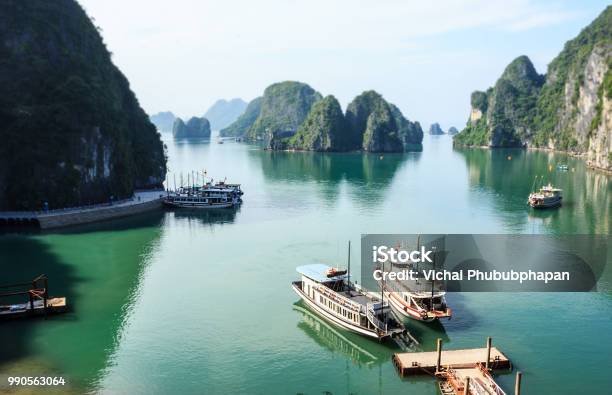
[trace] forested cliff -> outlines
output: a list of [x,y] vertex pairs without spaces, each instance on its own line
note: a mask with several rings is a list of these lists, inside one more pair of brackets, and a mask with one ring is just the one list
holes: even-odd
[[117,198],[130,196],[135,188],[159,186],[165,177],[166,163],[164,148],[156,129],[140,106],[125,77],[114,65],[97,29],[78,3],[73,0],[3,0],[0,18],[0,209],[39,209],[46,200],[52,208],[107,201],[111,195]]
[[471,113],[466,128],[456,136],[454,141],[456,145],[502,147],[513,147],[517,146],[543,148],[567,151],[584,157],[590,166],[612,171],[612,6],[610,6],[575,38],[567,42],[561,52],[549,65],[546,75],[542,76],[536,72],[530,61],[525,55],[515,59],[506,69],[494,86],[485,92],[475,91],[471,98]]

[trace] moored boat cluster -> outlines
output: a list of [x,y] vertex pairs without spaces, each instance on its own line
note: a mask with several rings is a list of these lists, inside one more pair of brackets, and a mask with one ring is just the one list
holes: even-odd
[[[227,209],[239,206],[242,202],[243,191],[240,184],[233,184],[222,181],[216,183],[212,180],[199,184],[193,183],[187,186],[182,185],[171,190],[166,190],[166,196],[163,201],[164,205],[168,207],[177,208],[214,209]],[[204,172],[202,179],[205,180],[206,175]]]

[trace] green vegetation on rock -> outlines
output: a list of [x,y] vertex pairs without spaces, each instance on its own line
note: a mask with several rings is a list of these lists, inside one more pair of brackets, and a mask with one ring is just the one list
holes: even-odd
[[344,115],[336,98],[330,95],[323,99],[320,94],[305,83],[287,81],[270,85],[265,91],[263,96],[250,103],[245,112],[236,122],[220,132],[222,136],[242,136],[251,141],[264,140],[267,148],[274,150],[345,151],[394,152],[422,150],[423,131],[419,123],[407,120],[396,106],[385,101],[380,94],[373,91],[367,91],[355,98],[349,105]]
[[263,99],[262,96],[250,101],[243,113],[230,125],[220,131],[220,136],[225,137],[244,137],[249,129],[256,121],[261,111],[261,107]]
[[294,136],[287,138],[283,148],[289,149],[318,151],[346,151],[355,149],[356,147],[351,145],[348,137],[350,132],[340,105],[335,97],[330,95],[315,103],[304,122],[300,125],[297,132]]
[[398,136],[402,142],[404,151],[421,151],[422,149],[423,131],[419,122],[412,122],[406,119],[398,108],[393,103],[388,103],[392,113],[395,119],[398,130]]
[[134,189],[161,185],[166,173],[166,158],[160,136],[130,89],[127,79],[114,65],[98,31],[79,4],[73,0],[3,0],[0,16],[0,131],[0,210],[30,210],[41,208],[45,201],[53,208],[108,201],[110,197],[120,198],[132,195]]
[[478,114],[476,119],[472,118],[465,129],[455,137],[455,143],[463,145],[470,145],[500,147],[519,147],[524,145],[524,141],[532,132],[532,126],[535,113],[535,106],[538,94],[543,82],[543,77],[537,73],[533,65],[527,56],[520,56],[508,65],[494,87],[485,92],[475,91],[471,97],[472,111]]
[[495,147],[533,146],[569,151],[584,155],[591,166],[607,169],[612,169],[609,153],[610,125],[603,121],[611,117],[604,112],[610,111],[612,48],[612,6],[608,6],[600,15],[575,38],[567,42],[559,55],[550,63],[545,77],[538,76],[527,57],[520,57],[511,63],[493,88],[486,92],[473,92],[471,101],[472,111],[466,128],[453,139],[456,145],[484,145]]
[[[578,114],[574,110],[580,91],[586,80],[585,76],[588,61],[596,50],[601,50],[607,59],[608,67],[612,49],[612,6],[608,6],[605,11],[588,26],[575,38],[567,42],[559,55],[549,64],[546,81],[537,103],[537,115],[535,121],[537,132],[533,140],[535,146],[545,146],[552,145],[559,149],[578,149],[578,138],[574,134],[571,125]],[[571,100],[566,100],[567,91],[571,91]]]
[[178,139],[183,138],[209,138],[211,134],[211,130],[209,121],[205,118],[193,117],[188,120],[186,124],[180,118],[176,118],[172,129],[173,137]]
[[352,144],[358,144],[362,150],[369,152],[403,152],[405,141],[416,139],[417,130],[412,131],[404,121],[408,122],[397,108],[387,103],[381,95],[374,91],[366,91],[354,99],[347,107],[346,117],[351,129],[349,137]]
[[261,109],[257,118],[247,131],[246,138],[253,141],[259,139],[271,139],[275,137],[285,137],[295,133],[308,114],[313,104],[322,98],[321,94],[317,92],[308,85],[300,82],[290,81],[276,83],[269,86],[265,89],[261,105]]

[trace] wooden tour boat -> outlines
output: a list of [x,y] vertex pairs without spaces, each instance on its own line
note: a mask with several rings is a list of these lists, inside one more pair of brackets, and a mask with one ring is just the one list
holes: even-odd
[[388,303],[375,297],[371,294],[364,292],[354,284],[350,282],[350,271],[336,269],[323,264],[311,264],[295,268],[301,276],[301,280],[292,282],[292,286],[294,290],[314,312],[332,324],[358,334],[381,341],[392,339],[401,346],[407,346],[412,342],[416,342],[400,322],[395,319]]
[[[228,184],[223,181],[213,184],[212,180],[203,185],[199,185],[181,186],[172,191],[168,190],[163,202],[165,206],[175,208],[217,209],[226,209],[236,207],[242,203],[242,196],[244,193],[241,188],[240,184]],[[203,179],[206,173],[204,171]]]

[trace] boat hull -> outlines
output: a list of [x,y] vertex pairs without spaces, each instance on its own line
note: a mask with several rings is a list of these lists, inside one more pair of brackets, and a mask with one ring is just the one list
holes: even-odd
[[[0,321],[10,319],[37,316],[43,316],[47,314],[57,314],[67,312],[67,303],[65,297],[58,297],[56,298],[49,298],[47,301],[47,308],[45,308],[42,300],[36,300],[31,307],[29,303],[24,303],[6,306],[0,306]],[[10,306],[14,307],[14,309],[9,309]]]
[[419,312],[413,309],[408,308],[404,306],[393,297],[388,296],[389,303],[393,309],[396,313],[400,314],[400,316],[404,318],[408,318],[419,321],[424,322],[431,322],[435,321],[438,317],[426,317],[422,316]]
[[372,330],[368,330],[356,325],[353,325],[334,316],[323,309],[310,299],[301,289],[296,282],[292,283],[292,288],[309,307],[321,317],[333,324],[339,327],[361,335],[362,335],[379,340],[382,340],[389,336],[382,337]]
[[206,204],[196,203],[177,203],[172,201],[164,200],[163,204],[167,207],[174,208],[178,208],[201,209],[228,209],[233,207],[235,205],[232,203]]
[[429,314],[422,314],[422,312],[408,306],[395,294],[390,292],[386,292],[385,295],[390,304],[394,311],[402,317],[408,318],[422,322],[426,322],[427,323],[446,318],[446,319],[450,319],[451,315],[449,308],[446,312],[438,311],[430,311]]
[[529,200],[528,203],[532,208],[538,209],[555,208],[561,206],[562,202],[561,198],[557,199],[555,199],[540,201],[535,201]]

